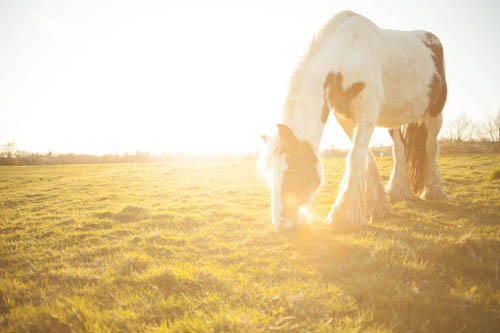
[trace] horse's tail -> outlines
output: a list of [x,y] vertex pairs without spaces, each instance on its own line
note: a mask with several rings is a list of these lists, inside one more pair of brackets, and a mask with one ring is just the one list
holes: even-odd
[[423,189],[424,185],[425,165],[426,165],[427,153],[426,145],[428,133],[427,127],[424,122],[415,122],[402,126],[400,129],[400,133],[404,146],[406,161],[406,166],[409,182],[413,193],[418,195]]

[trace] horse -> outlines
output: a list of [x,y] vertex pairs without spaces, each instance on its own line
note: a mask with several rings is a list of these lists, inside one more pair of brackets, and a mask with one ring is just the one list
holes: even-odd
[[[443,188],[437,164],[438,146],[437,137],[442,125],[442,110],[446,102],[447,90],[442,43],[433,33],[421,30],[403,31],[380,28],[367,18],[351,11],[343,11],[333,16],[319,31],[291,77],[277,133],[267,140],[261,159],[270,190],[272,224],[280,228],[290,228],[303,222],[299,208],[311,209],[315,194],[324,180],[318,146],[331,111],[353,144],[345,159],[346,170],[340,184],[338,195],[325,221],[329,223],[365,224],[368,217],[384,216],[389,210],[391,202],[418,197],[429,200],[445,200],[448,196]],[[373,155],[368,147],[375,126],[388,129],[393,141],[393,154],[394,164],[388,184],[384,187]]]

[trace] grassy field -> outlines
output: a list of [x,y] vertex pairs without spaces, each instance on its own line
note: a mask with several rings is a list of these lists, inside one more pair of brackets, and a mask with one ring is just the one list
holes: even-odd
[[[451,196],[448,202],[407,201],[395,204],[388,216],[373,221],[365,227],[349,230],[318,224],[303,227],[292,232],[277,232],[270,226],[269,195],[263,182],[258,178],[254,160],[228,161],[198,160],[157,164],[141,164],[11,167],[0,167],[0,330],[16,332],[119,331],[365,331],[500,332],[500,181],[488,181],[489,174],[500,167],[500,155],[442,156],[439,161],[445,188]],[[324,218],[333,202],[344,167],[342,159],[326,159],[325,166],[326,182],[316,199],[314,214]],[[393,164],[391,158],[380,158],[378,163],[385,182]]]

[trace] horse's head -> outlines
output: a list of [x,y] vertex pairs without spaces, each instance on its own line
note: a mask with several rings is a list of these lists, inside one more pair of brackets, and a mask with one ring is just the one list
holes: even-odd
[[271,192],[271,206],[272,222],[276,227],[285,228],[289,228],[300,222],[299,209],[303,206],[310,208],[316,191],[320,185],[322,175],[320,162],[310,143],[306,141],[299,141],[296,137],[291,129],[286,125],[278,124],[278,134],[269,139],[264,161],[265,165],[265,172]]

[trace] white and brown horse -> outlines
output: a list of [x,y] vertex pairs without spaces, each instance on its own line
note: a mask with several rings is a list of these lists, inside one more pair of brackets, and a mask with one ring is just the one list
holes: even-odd
[[[290,227],[299,222],[299,208],[303,206],[310,207],[315,193],[322,181],[322,169],[319,157],[319,146],[325,124],[331,111],[353,143],[346,160],[346,171],[342,180],[337,198],[328,216],[328,222],[365,223],[367,215],[378,216],[385,214],[389,207],[386,190],[392,202],[417,195],[424,199],[436,200],[448,198],[443,189],[437,165],[438,144],[437,138],[442,122],[442,110],[446,100],[447,90],[444,68],[443,49],[437,37],[430,32],[420,31],[401,31],[382,29],[363,16],[349,11],[344,11],[336,15],[321,29],[297,68],[290,81],[288,94],[277,134],[268,140],[264,158],[264,168],[270,185],[272,222],[279,227]],[[394,167],[386,189],[383,185],[373,156],[368,147],[375,126],[388,128],[393,141]]]

